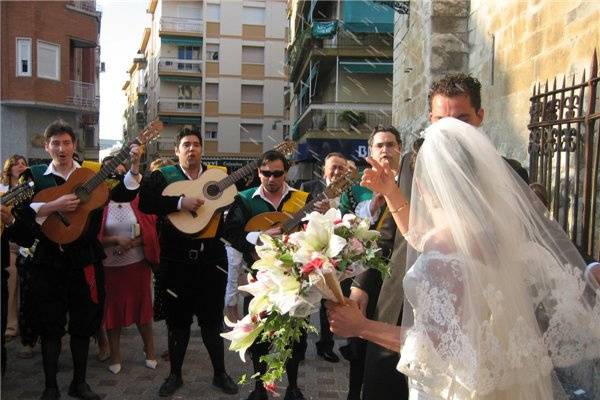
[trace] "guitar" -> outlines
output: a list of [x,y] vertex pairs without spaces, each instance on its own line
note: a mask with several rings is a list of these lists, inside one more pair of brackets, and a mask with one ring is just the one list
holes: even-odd
[[[34,183],[31,181],[20,184],[7,192],[8,193],[3,194],[0,200],[0,204],[7,207],[13,207],[27,200],[33,196],[34,192]],[[0,224],[0,234],[2,233],[4,228],[4,224]]]
[[[182,210],[168,214],[167,217],[176,229],[186,234],[195,235],[202,231],[209,223],[215,212],[231,204],[237,194],[237,190],[234,184],[239,180],[251,174],[258,168],[261,159],[257,159],[238,169],[230,175],[218,169],[208,169],[202,173],[198,179],[178,181],[170,184],[163,190],[162,195],[167,196],[181,196],[201,198],[206,202],[194,212]],[[296,143],[292,141],[285,141],[277,145],[274,149],[289,156],[296,149]]]
[[126,160],[129,156],[129,145],[134,144],[142,145],[157,137],[163,128],[163,123],[157,120],[152,122],[137,138],[123,146],[119,153],[96,173],[87,168],[78,168],[70,175],[68,180],[62,185],[45,189],[35,195],[33,202],[50,202],[66,194],[75,194],[81,202],[73,212],[55,213],[50,214],[42,225],[41,230],[50,240],[58,244],[68,244],[79,238],[86,228],[90,212],[105,205],[108,201],[109,189],[104,180],[115,171],[117,166]]
[[323,192],[318,195],[308,203],[300,210],[294,214],[283,212],[270,212],[262,213],[253,217],[245,224],[245,232],[262,231],[274,228],[280,227],[283,233],[289,233],[296,229],[301,224],[302,220],[306,215],[314,210],[314,206],[317,202],[334,198],[340,195],[353,183],[356,176],[355,171],[351,170],[346,173],[328,186]]

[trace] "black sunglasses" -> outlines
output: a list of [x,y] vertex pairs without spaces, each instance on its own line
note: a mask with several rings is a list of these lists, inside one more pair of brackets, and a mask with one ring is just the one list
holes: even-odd
[[285,171],[281,170],[270,171],[268,170],[259,170],[262,175],[268,178],[272,176],[276,178],[278,178],[284,175]]

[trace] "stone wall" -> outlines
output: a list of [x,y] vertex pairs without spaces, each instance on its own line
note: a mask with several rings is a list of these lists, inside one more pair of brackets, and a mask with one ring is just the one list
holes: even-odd
[[569,80],[575,74],[579,80],[584,69],[588,69],[594,48],[600,50],[600,5],[598,1],[511,0],[499,1],[477,0],[423,0],[410,3],[410,15],[397,17],[394,54],[394,88],[393,121],[408,141],[427,124],[427,90],[431,81],[448,72],[469,72],[482,82],[482,104],[486,111],[483,126],[502,153],[525,162],[527,158],[529,99],[534,84],[566,75]]
[[463,72],[468,70],[469,53],[467,24],[469,5],[467,0],[424,0],[410,3],[410,14],[406,16],[399,16],[396,21],[394,52],[394,89],[393,122],[401,132],[405,143],[409,144],[428,123],[428,111],[427,92],[432,81],[449,72]]

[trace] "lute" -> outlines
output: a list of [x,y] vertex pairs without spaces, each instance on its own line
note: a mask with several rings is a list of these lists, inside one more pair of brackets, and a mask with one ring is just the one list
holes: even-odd
[[[7,192],[1,196],[0,200],[0,204],[7,207],[11,208],[18,205],[23,202],[29,199],[33,196],[34,192],[34,184],[32,181],[28,181],[17,186]],[[0,224],[0,234],[2,233],[4,228],[4,224]]]
[[301,223],[303,218],[308,214],[314,210],[315,203],[334,198],[342,194],[354,181],[355,171],[349,171],[333,182],[300,210],[294,214],[279,211],[262,213],[253,217],[245,224],[245,232],[259,231],[263,231],[274,228],[280,227],[282,232],[287,234],[295,230]]
[[52,213],[46,219],[42,225],[41,229],[45,236],[57,244],[68,244],[79,238],[86,229],[90,212],[105,205],[108,201],[109,189],[104,180],[116,170],[117,166],[129,158],[129,148],[131,144],[142,145],[157,137],[163,128],[163,123],[157,120],[151,123],[137,138],[123,146],[116,156],[96,173],[87,168],[78,168],[71,174],[66,182],[62,185],[48,188],[41,191],[35,195],[33,202],[39,202],[46,203],[54,200],[66,194],[74,193],[81,202],[73,212]]
[[[182,210],[168,214],[167,217],[176,229],[184,233],[192,235],[200,233],[209,223],[215,212],[231,204],[237,194],[235,183],[239,180],[251,174],[258,168],[260,159],[256,159],[228,175],[220,169],[208,169],[202,172],[198,179],[178,181],[170,184],[163,190],[162,195],[167,196],[183,196],[201,198],[205,203],[194,212]],[[296,143],[292,141],[285,141],[277,145],[274,149],[289,156],[296,149]]]

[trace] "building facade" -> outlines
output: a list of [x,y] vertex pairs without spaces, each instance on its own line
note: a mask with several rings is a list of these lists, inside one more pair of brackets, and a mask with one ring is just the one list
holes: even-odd
[[204,160],[236,167],[282,141],[284,127],[290,123],[284,116],[284,92],[287,82],[284,67],[286,39],[286,3],[282,1],[185,1],[151,0],[147,8],[153,19],[145,49],[140,49],[146,59],[146,122],[158,118],[165,123],[165,129],[160,138],[148,147],[148,157],[173,156],[174,135],[184,125],[200,126],[204,140]]
[[43,131],[47,125],[58,118],[62,118],[73,127],[78,136],[78,152],[83,158],[97,160],[99,137],[98,125],[99,109],[99,88],[100,56],[99,39],[101,15],[93,1],[53,1],[1,2],[1,27],[2,37],[1,54],[3,65],[1,76],[0,102],[1,110],[1,155],[2,161],[14,153],[25,155],[28,159],[45,159]]
[[290,92],[291,136],[299,142],[300,150],[292,179],[301,181],[311,179],[320,174],[318,168],[327,152],[338,151],[360,162],[367,154],[367,137],[375,126],[391,124],[394,14],[391,7],[370,0],[304,1],[289,1],[290,27],[290,42],[287,54],[287,62],[291,84]]

